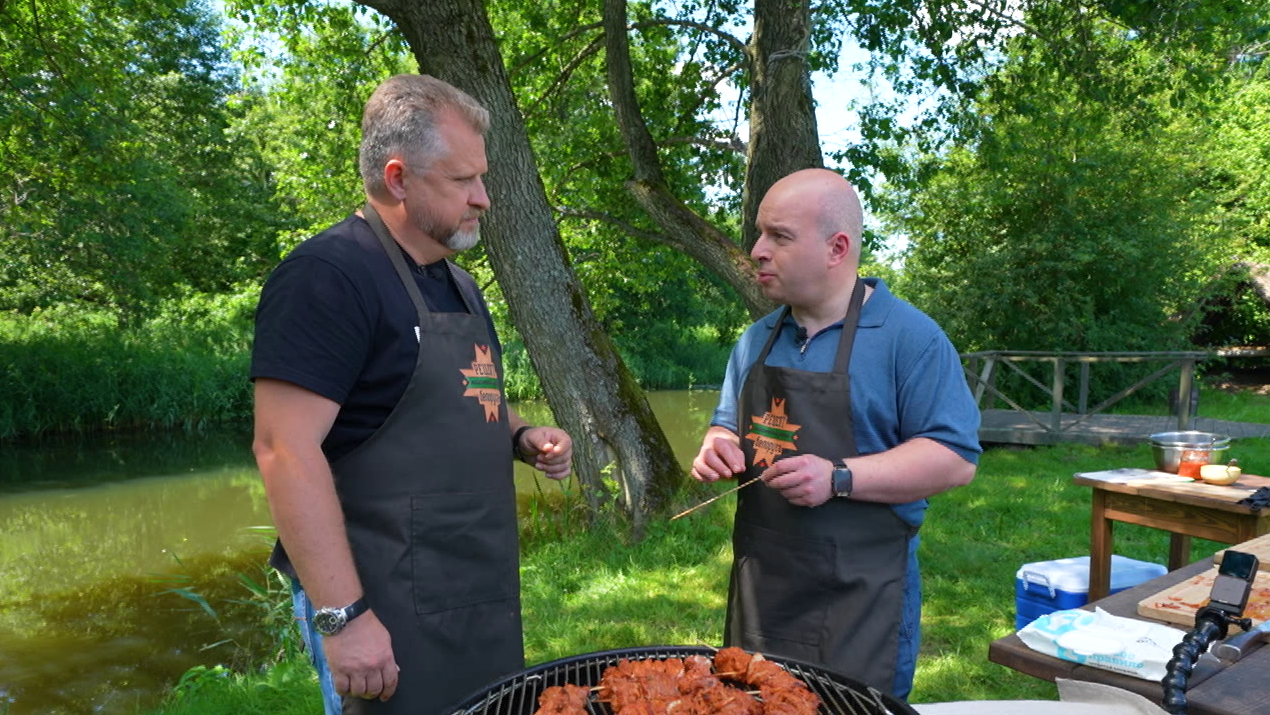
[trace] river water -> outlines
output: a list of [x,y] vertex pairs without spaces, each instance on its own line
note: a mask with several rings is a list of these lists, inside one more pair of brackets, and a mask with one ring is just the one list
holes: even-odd
[[[130,715],[154,707],[189,668],[234,663],[235,653],[259,655],[277,647],[275,638],[262,630],[260,606],[251,603],[249,588],[283,589],[281,581],[263,564],[272,543],[270,517],[260,479],[251,456],[248,427],[201,434],[173,433],[99,436],[41,442],[34,445],[0,445],[0,714]],[[714,391],[666,391],[649,393],[648,398],[683,467],[690,464],[718,397]],[[532,423],[551,422],[545,403],[517,403],[517,410]],[[526,495],[537,492],[531,468],[517,465],[517,486]]]

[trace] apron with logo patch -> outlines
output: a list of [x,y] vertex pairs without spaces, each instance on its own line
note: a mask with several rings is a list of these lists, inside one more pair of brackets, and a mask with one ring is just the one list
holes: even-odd
[[469,313],[430,312],[397,246],[374,209],[368,205],[362,210],[390,258],[418,313],[419,352],[411,382],[386,422],[364,443],[332,465],[357,568],[369,605],[391,634],[393,653],[401,670],[397,692],[386,702],[344,698],[344,713],[437,714],[487,684],[524,667],[519,586],[517,521],[507,409],[501,387],[501,358],[480,312],[476,285],[454,276]]
[[[724,644],[818,664],[890,694],[896,666],[909,541],[916,532],[885,505],[835,497],[814,509],[792,505],[774,488],[760,485],[739,492],[733,538],[733,556]],[[846,316],[832,373],[821,373],[764,365],[790,308],[786,307],[746,379],[739,400],[738,423],[748,471],[741,479],[757,478],[777,458],[812,453],[836,463],[857,453],[847,372],[865,289],[863,281],[857,281]]]

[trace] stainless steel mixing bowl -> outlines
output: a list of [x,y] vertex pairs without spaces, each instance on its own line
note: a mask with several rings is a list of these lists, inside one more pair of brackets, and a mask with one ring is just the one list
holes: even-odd
[[1152,434],[1149,439],[1157,470],[1175,474],[1178,472],[1183,452],[1205,452],[1207,457],[1206,463],[1217,463],[1221,461],[1220,453],[1229,448],[1230,436],[1198,431],[1175,431]]

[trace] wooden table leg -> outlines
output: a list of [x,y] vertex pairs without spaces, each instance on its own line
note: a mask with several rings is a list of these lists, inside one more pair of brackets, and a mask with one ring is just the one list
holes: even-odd
[[1110,565],[1113,541],[1113,522],[1105,517],[1106,492],[1095,488],[1093,494],[1091,517],[1090,562],[1089,588],[1088,599],[1092,602],[1107,596],[1110,588]]
[[1168,566],[1170,571],[1176,570],[1190,564],[1191,536],[1177,533],[1171,533]]

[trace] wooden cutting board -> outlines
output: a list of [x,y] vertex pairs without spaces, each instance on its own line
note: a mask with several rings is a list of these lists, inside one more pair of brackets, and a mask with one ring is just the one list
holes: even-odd
[[[1139,602],[1137,610],[1139,615],[1193,628],[1197,611],[1207,605],[1218,570],[1215,566],[1207,571],[1158,593]],[[1257,575],[1243,615],[1251,619],[1253,626],[1270,619],[1270,572],[1260,571]]]
[[[1259,569],[1263,572],[1270,571],[1270,533],[1228,548],[1233,550],[1251,554],[1257,557],[1259,561]],[[1214,562],[1220,564],[1225,553],[1225,548],[1214,555]]]

